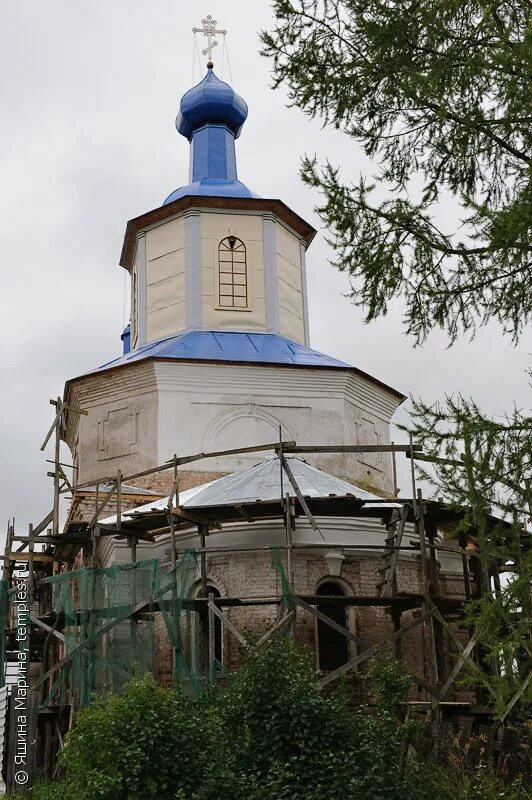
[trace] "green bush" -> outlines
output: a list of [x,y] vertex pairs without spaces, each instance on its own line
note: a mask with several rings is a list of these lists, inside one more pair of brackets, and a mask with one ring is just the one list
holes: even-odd
[[525,800],[526,792],[496,779],[490,771],[469,770],[464,762],[448,771],[404,758],[407,744],[416,736],[415,726],[401,723],[400,705],[408,689],[408,682],[393,658],[383,656],[369,663],[368,673],[374,704],[368,709],[352,709],[346,690],[321,690],[310,654],[297,649],[289,637],[277,641],[259,655],[252,655],[223,692],[207,692],[197,698],[159,688],[150,675],[132,680],[119,696],[98,701],[80,714],[73,729],[67,736],[61,759],[67,780],[38,787],[33,794],[35,800],[265,800],[415,800]]
[[66,770],[70,785],[79,793],[83,800],[127,800],[139,798],[143,800],[174,800],[177,791],[182,791],[187,798],[208,778],[205,764],[216,764],[219,758],[217,729],[219,725],[214,698],[207,696],[195,699],[157,687],[151,674],[132,680],[120,695],[95,703],[80,714],[76,724],[67,737],[61,760]]

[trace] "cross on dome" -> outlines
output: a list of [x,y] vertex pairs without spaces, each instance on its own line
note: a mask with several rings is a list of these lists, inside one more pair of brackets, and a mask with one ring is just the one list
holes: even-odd
[[194,27],[192,30],[194,34],[201,33],[207,38],[207,47],[202,51],[203,55],[208,55],[208,61],[207,66],[212,68],[213,64],[212,59],[212,52],[214,47],[218,45],[218,42],[213,37],[219,34],[224,35],[228,32],[223,29],[216,29],[217,21],[213,19],[211,15],[207,15],[207,17],[202,20],[203,28]]

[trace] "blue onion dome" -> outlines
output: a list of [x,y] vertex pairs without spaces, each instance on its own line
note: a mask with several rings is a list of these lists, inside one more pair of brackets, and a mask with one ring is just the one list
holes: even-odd
[[245,102],[234,90],[231,86],[217,78],[210,66],[203,80],[187,92],[181,99],[180,111],[176,120],[176,127],[178,132],[190,140],[194,131],[206,124],[220,124],[225,125],[232,131],[235,138],[239,136],[243,125],[248,115],[248,108]]
[[207,73],[201,82],[191,89],[183,96],[176,122],[177,131],[190,141],[190,158],[189,183],[173,191],[162,204],[168,204],[187,196],[206,196],[248,198],[256,197],[245,184],[238,180],[235,147],[235,140],[239,135],[248,114],[247,104],[228,84],[218,79],[209,62]]

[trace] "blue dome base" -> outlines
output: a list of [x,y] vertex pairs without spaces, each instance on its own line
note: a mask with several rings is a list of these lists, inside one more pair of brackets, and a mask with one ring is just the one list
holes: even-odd
[[259,196],[251,192],[242,182],[235,180],[204,178],[188,185],[178,188],[173,192],[164,200],[163,205],[166,205],[183,197],[188,196],[209,196],[224,197],[247,198],[258,198]]

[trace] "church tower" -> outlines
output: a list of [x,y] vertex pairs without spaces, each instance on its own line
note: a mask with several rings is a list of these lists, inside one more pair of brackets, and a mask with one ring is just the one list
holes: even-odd
[[249,190],[237,177],[235,145],[248,114],[247,104],[209,68],[203,80],[184,95],[175,127],[190,143],[190,183],[172,192],[160,208],[131,221],[127,228],[121,263],[131,274],[133,290],[131,341],[134,350],[163,338],[193,331],[243,331],[284,337],[299,344],[308,345],[308,317],[306,303],[305,252],[316,231],[278,200],[264,200]]
[[[89,415],[69,414],[65,437],[73,453],[78,482],[94,481],[103,475],[130,474],[153,467],[178,454],[205,453],[278,441],[280,428],[284,439],[303,444],[388,443],[390,418],[405,396],[356,368],[310,348],[305,267],[306,252],[317,232],[280,199],[261,198],[238,178],[235,145],[248,115],[247,105],[231,86],[218,79],[209,60],[206,76],[183,96],[175,125],[190,147],[189,183],[173,191],[160,206],[127,222],[120,263],[131,275],[131,327],[123,333],[124,355],[67,383],[65,393],[69,405],[86,409]],[[315,454],[307,459],[333,475],[385,493],[393,490],[391,462],[387,454]],[[181,485],[186,488],[255,463],[256,454],[196,462],[183,472]],[[158,473],[144,488],[166,491],[171,477]]]

